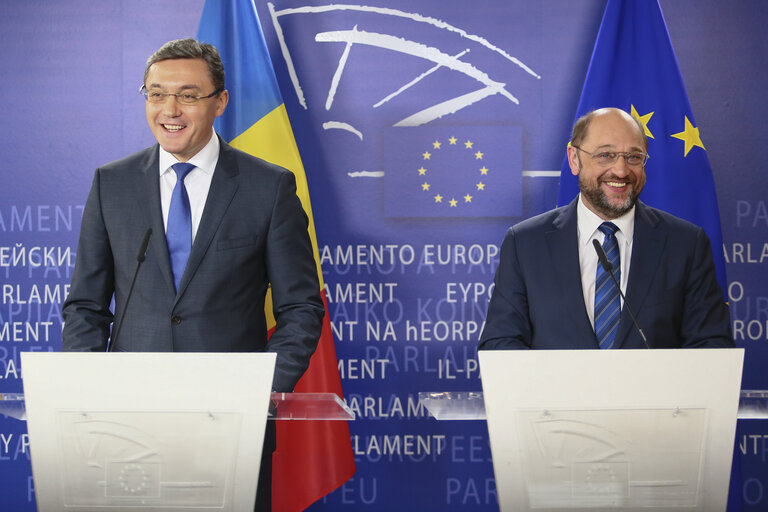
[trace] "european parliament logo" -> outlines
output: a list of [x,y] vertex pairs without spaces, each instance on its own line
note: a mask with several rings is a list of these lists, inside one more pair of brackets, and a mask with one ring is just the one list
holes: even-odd
[[517,126],[441,126],[429,127],[391,128],[381,138],[380,156],[386,184],[385,216],[391,218],[436,217],[511,217],[521,215],[521,183],[522,169],[521,146],[521,128]]
[[[333,173],[334,186],[345,188],[367,206],[380,190],[385,196],[384,216],[392,218],[520,217],[522,170],[521,129],[505,125],[538,113],[542,79],[529,60],[537,54],[523,51],[530,43],[523,32],[505,30],[503,39],[483,25],[465,25],[462,8],[432,1],[417,5],[399,0],[383,6],[325,3],[267,2],[268,17],[274,28],[274,44],[283,60],[275,69],[284,71],[282,85],[287,106],[297,105],[299,114],[292,113],[292,122],[311,129],[314,139],[300,141],[302,153],[318,156],[318,165]],[[510,10],[496,6],[499,11],[524,20],[540,12],[536,7],[517,6]],[[360,215],[381,215],[381,210],[366,209]]]

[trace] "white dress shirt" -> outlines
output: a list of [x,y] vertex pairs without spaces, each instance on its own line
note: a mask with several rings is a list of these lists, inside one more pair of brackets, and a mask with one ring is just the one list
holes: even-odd
[[[602,246],[605,236],[598,228],[605,221],[587,207],[584,203],[580,193],[577,208],[577,215],[579,254],[583,295],[589,319],[594,329],[594,306],[596,273],[599,262],[592,240],[597,239]],[[621,272],[619,282],[622,293],[626,293],[632,251],[635,207],[620,217],[610,221],[619,228],[615,235],[619,245]],[[623,298],[621,302],[623,308]]]
[[[190,204],[192,227],[192,240],[194,241],[200,222],[205,205],[219,155],[220,146],[215,131],[210,140],[203,149],[187,161],[196,167],[188,173],[184,180]],[[176,173],[171,166],[179,162],[174,156],[160,147],[159,152],[159,171],[161,204],[164,226],[166,231],[172,193],[177,181]]]

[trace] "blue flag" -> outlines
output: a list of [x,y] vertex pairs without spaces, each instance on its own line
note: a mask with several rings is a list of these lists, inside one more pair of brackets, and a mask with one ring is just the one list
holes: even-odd
[[[643,123],[649,142],[649,159],[646,165],[647,183],[639,198],[644,202],[701,226],[711,240],[718,281],[725,294],[727,287],[719,211],[712,172],[704,145],[694,118],[660,6],[656,0],[609,0],[601,24],[575,118],[597,108],[617,107],[627,111]],[[563,164],[557,205],[567,205],[578,193],[578,178],[571,173],[566,156]]]

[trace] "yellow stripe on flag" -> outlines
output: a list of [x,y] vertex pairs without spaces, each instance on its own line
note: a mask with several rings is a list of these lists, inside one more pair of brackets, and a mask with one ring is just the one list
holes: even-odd
[[292,171],[295,176],[298,196],[309,221],[308,231],[311,238],[320,286],[323,287],[323,282],[311,205],[305,172],[284,105],[282,104],[263,117],[231,142],[232,146],[245,152]]
[[[310,199],[305,172],[293,134],[284,104],[283,103],[254,124],[231,142],[230,145],[247,153],[292,171],[295,176],[298,196],[309,221],[308,232],[311,240],[318,278],[322,290],[324,286]],[[272,329],[276,323],[273,313],[271,290],[268,290],[265,300],[265,310],[268,329]]]

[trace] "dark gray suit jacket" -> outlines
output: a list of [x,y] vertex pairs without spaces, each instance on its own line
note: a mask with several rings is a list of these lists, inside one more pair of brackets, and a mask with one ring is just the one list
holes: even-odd
[[[273,386],[276,391],[291,391],[307,367],[319,338],[324,311],[311,244],[307,230],[307,218],[296,195],[294,174],[237,150],[221,141],[220,153],[200,223],[178,293],[175,293],[160,204],[158,150],[157,145],[97,169],[84,212],[71,291],[63,306],[63,349],[71,351],[105,351],[114,314],[108,309],[114,293],[115,305],[114,326],[123,322],[114,351],[258,352],[267,350],[278,354]],[[147,227],[154,231],[126,313],[124,304],[137,263],[137,253]],[[277,326],[268,343],[264,310],[265,295],[270,284]]]
[[[587,314],[583,296],[578,249],[577,216],[577,199],[568,205],[526,220],[509,229],[502,245],[493,293],[479,349],[599,349],[599,344]],[[709,239],[700,227],[638,202],[636,206],[633,245],[626,295],[651,348],[733,347],[728,309],[716,278]],[[643,341],[633,324],[628,310],[623,307],[614,348],[645,348]]]

